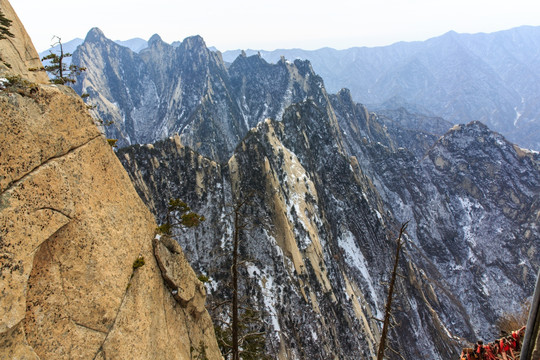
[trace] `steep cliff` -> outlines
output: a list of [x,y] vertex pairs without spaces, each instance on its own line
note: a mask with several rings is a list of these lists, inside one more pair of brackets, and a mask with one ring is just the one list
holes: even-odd
[[[538,153],[524,150],[514,145],[479,122],[457,125],[438,138],[428,132],[417,131],[407,137],[416,145],[401,147],[395,145],[401,141],[394,135],[405,133],[392,131],[390,126],[386,127],[376,115],[361,111],[349,101],[334,102],[336,111],[340,114],[340,127],[348,130],[345,142],[351,154],[357,157],[364,171],[375,185],[388,210],[400,221],[410,221],[409,234],[412,240],[412,251],[417,254],[417,263],[428,273],[437,294],[463,294],[461,298],[450,299],[448,305],[455,309],[444,313],[449,330],[472,341],[476,338],[493,338],[497,336],[496,321],[503,313],[519,308],[524,300],[532,295],[539,259],[536,249],[540,236],[538,229],[540,178]],[[356,134],[351,129],[359,129]]]
[[532,294],[535,270],[540,262],[535,250],[539,237],[537,225],[539,184],[538,154],[520,149],[479,123],[457,126],[450,131],[444,129],[448,124],[441,119],[412,116],[405,111],[398,113],[394,120],[370,112],[363,106],[354,102],[346,89],[331,97],[315,82],[306,86],[309,99],[288,107],[279,121],[269,120],[260,123],[247,134],[226,164],[221,165],[183,146],[178,137],[150,145],[122,148],[118,154],[140,193],[160,221],[164,220],[167,199],[180,196],[209,219],[194,239],[178,238],[193,266],[212,277],[211,298],[227,299],[228,264],[222,257],[232,234],[229,204],[253,191],[254,195],[246,215],[254,224],[243,240],[243,254],[249,261],[244,274],[245,287],[253,304],[265,313],[265,328],[271,343],[269,351],[280,358],[295,359],[310,357],[368,358],[374,354],[380,328],[373,317],[381,317],[386,292],[380,281],[387,279],[394,247],[393,235],[399,222],[411,221],[404,258],[400,265],[401,280],[395,303],[399,325],[392,334],[392,347],[408,358],[446,359],[458,354],[458,342],[496,336],[495,322],[502,313],[519,307],[524,298]]
[[395,247],[394,236],[401,222],[410,221],[395,303],[398,324],[391,334],[391,346],[407,358],[448,359],[459,352],[458,342],[496,337],[495,319],[531,295],[539,259],[537,251],[539,191],[538,154],[520,149],[478,122],[452,127],[441,118],[416,115],[402,109],[376,114],[354,101],[348,90],[329,96],[321,79],[306,61],[268,63],[259,56],[240,56],[227,68],[217,53],[210,52],[199,37],[188,38],[176,47],[167,45],[155,35],[146,50],[137,55],[109,41],[95,28],[79,50],[81,65],[97,66],[80,80],[81,91],[101,88],[108,99],[90,97],[104,113],[115,116],[115,126],[129,130],[129,124],[138,124],[140,140],[152,141],[176,133],[172,138],[146,145],[128,147],[117,152],[139,192],[160,223],[165,220],[169,198],[182,198],[208,219],[192,238],[178,232],[176,236],[196,270],[211,277],[207,286],[212,302],[230,299],[229,273],[232,229],[231,204],[251,193],[250,204],[241,215],[252,224],[242,235],[240,254],[247,262],[242,271],[242,289],[251,305],[262,313],[268,352],[281,359],[326,358],[372,358],[381,328],[375,318],[382,316],[388,275]]
[[[346,156],[336,120],[329,115],[326,109],[309,100],[292,106],[286,110],[281,122],[266,120],[250,131],[237,148],[227,164],[220,165],[183,146],[178,137],[148,145],[127,147],[117,152],[142,196],[150,204],[158,219],[164,221],[167,198],[178,197],[185,199],[208,219],[193,238],[177,237],[191,262],[199,271],[210,276],[210,295],[215,304],[229,298],[228,286],[231,251],[230,243],[233,225],[229,205],[252,194],[248,206],[242,214],[250,229],[242,232],[241,257],[248,262],[242,269],[241,294],[248,294],[248,303],[263,313],[264,329],[269,344],[267,350],[273,356],[280,359],[330,358],[335,359],[371,359],[376,352],[380,331],[376,318],[382,318],[386,292],[378,280],[388,278],[394,246],[395,222],[387,213],[375,187],[362,171],[356,159]],[[407,255],[399,265],[405,278],[398,285],[396,320],[402,325],[391,336],[392,346],[408,358],[420,357],[444,359],[457,353],[459,341],[451,337],[436,313],[451,309],[436,299],[427,274],[416,266],[414,256]]]
[[[204,349],[210,359],[220,359],[211,321],[204,307],[205,294],[204,289],[178,249],[171,253],[164,249],[163,240],[155,237],[156,225],[151,215],[136,193],[127,175],[105,139],[97,129],[82,100],[70,88],[50,85],[33,85],[27,82],[17,84],[23,91],[7,88],[0,91],[0,294],[0,359],[66,359],[81,358],[104,359],[188,359],[195,358]],[[10,48],[20,55],[33,49],[32,45],[23,41],[0,40],[0,52]],[[180,301],[173,296],[174,287],[187,286],[193,289],[190,296]],[[26,60],[10,59],[13,73],[25,76],[25,72],[17,73],[17,69],[27,67]],[[166,284],[161,272],[173,270],[175,282]],[[24,31],[17,18],[12,17],[16,37]],[[157,262],[169,264],[161,270]],[[8,3],[2,0],[2,9],[7,9]],[[31,87],[32,91],[25,91],[24,87]],[[40,80],[32,76],[29,81]]]

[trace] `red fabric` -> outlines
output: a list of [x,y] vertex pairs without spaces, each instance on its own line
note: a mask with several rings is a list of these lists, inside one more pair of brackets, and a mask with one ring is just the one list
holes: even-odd
[[485,353],[484,358],[490,360],[496,360],[497,358],[493,353],[490,345],[485,345],[484,347]]

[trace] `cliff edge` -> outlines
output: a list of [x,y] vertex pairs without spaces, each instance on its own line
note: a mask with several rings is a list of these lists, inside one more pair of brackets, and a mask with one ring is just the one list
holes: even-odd
[[[46,85],[40,76],[26,71],[36,53],[27,35],[7,0],[0,0],[3,13],[14,22],[11,28],[15,39],[0,40],[0,53],[11,65],[10,73],[20,75],[31,83],[21,82],[17,87],[31,87],[30,92],[25,89],[2,88],[0,94],[0,359],[164,359],[221,358],[210,318],[203,306],[205,297],[204,288],[178,249],[167,255],[168,262],[180,272],[174,275],[182,285],[193,289],[190,296],[179,301],[172,295],[178,291],[164,281],[154,253],[161,253],[160,239],[155,237],[156,223],[134,189],[126,173],[105,139],[97,129],[82,100],[69,87]],[[28,54],[17,59],[6,54]]]

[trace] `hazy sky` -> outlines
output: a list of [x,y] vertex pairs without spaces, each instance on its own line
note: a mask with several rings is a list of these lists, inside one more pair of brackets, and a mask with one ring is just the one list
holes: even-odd
[[222,51],[232,49],[257,49],[294,48],[314,49],[327,46],[341,49],[356,46],[369,46],[386,45],[399,41],[424,40],[452,30],[463,33],[492,32],[522,25],[540,25],[540,0],[419,0],[271,0],[192,0],[188,1],[168,0],[10,0],[39,52],[49,48],[53,35],[59,35],[64,42],[77,37],[84,38],[89,29],[96,26],[102,29],[107,37],[116,40],[125,40],[136,37],[147,39],[154,33],[159,33],[165,42],[170,42],[198,34],[204,38],[208,46],[215,46]]

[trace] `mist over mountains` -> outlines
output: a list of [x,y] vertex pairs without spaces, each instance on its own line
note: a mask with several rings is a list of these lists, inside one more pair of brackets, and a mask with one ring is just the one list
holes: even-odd
[[[76,80],[75,91],[88,94],[95,116],[112,124],[101,129],[123,147],[117,153],[145,204],[150,208],[159,224],[166,218],[168,199],[181,197],[208,219],[192,236],[176,235],[194,269],[213,278],[208,298],[219,301],[227,298],[227,257],[216,256],[226,250],[233,229],[227,205],[250,193],[254,195],[244,215],[255,223],[252,230],[243,232],[242,254],[249,260],[243,271],[243,290],[249,294],[250,304],[262,311],[269,354],[282,359],[326,358],[371,359],[381,332],[377,319],[383,313],[386,288],[380,281],[387,279],[395,245],[395,232],[400,223],[409,221],[406,252],[399,266],[402,276],[396,301],[396,321],[402,325],[391,332],[391,345],[407,358],[447,359],[456,356],[464,342],[497,336],[496,321],[507,309],[518,308],[525,297],[531,296],[540,259],[535,249],[540,238],[538,227],[540,182],[538,153],[522,149],[478,121],[457,124],[424,109],[426,104],[403,106],[402,102],[374,112],[354,100],[354,91],[343,89],[333,94],[327,91],[326,82],[307,60],[281,58],[271,64],[260,54],[241,53],[230,63],[225,62],[222,54],[209,50],[201,37],[195,36],[169,46],[155,34],[139,53],[108,39],[95,27],[73,54],[73,62],[88,69]],[[410,71],[424,67],[421,55],[412,68],[399,70],[415,80]],[[467,71],[461,78],[494,73],[487,70],[476,75]],[[383,55],[380,62],[391,68],[390,60]],[[436,76],[425,82],[432,91]],[[455,43],[450,53],[461,51]]]
[[[525,26],[489,34],[460,34],[452,32],[421,42],[401,42],[389,46],[370,48],[365,47],[336,50],[329,48],[311,51],[298,49],[266,51],[247,50],[247,54],[260,53],[267,61],[273,62],[284,56],[289,59],[309,59],[315,71],[323,78],[329,92],[336,92],[344,87],[350,89],[355,101],[367,104],[374,110],[384,109],[413,108],[427,115],[438,115],[454,123],[463,123],[471,121],[481,121],[523,147],[540,150],[540,65],[540,27]],[[229,51],[223,53],[224,61],[232,61],[240,51]]]

